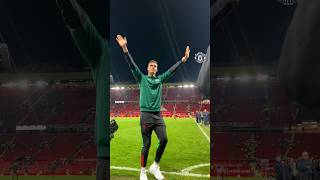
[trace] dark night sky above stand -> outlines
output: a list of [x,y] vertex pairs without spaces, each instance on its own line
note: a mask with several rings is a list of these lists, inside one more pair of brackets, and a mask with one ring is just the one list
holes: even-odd
[[189,45],[191,49],[190,56],[187,64],[183,65],[173,77],[169,80],[170,82],[195,81],[198,75],[201,65],[194,60],[194,55],[200,51],[205,53],[209,43],[210,23],[209,10],[209,0],[198,1],[196,0],[188,0],[184,1],[176,0],[154,0],[156,1],[143,0],[138,2],[130,0],[119,0],[111,2],[111,41],[112,73],[116,81],[126,81],[135,82],[127,64],[122,56],[122,51],[119,47],[115,39],[117,34],[121,34],[127,37],[129,50],[141,71],[146,74],[147,64],[149,60],[154,59],[158,61],[158,74],[162,73],[182,57],[186,46]]
[[295,5],[284,5],[275,0],[264,0],[260,1],[250,0],[240,0],[238,6],[225,18],[224,18],[214,30],[213,39],[214,51],[213,56],[215,65],[238,65],[242,64],[249,65],[254,65],[277,64],[284,38],[294,12]]

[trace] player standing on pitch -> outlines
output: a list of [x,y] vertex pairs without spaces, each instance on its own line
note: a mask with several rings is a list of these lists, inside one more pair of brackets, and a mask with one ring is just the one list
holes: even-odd
[[108,43],[97,31],[91,22],[89,17],[75,0],[56,0],[58,6],[70,32],[74,41],[87,63],[90,67],[96,90],[96,108],[95,131],[95,142],[97,145],[97,171],[96,180],[105,180],[110,178],[109,168],[110,160],[109,150],[110,146],[109,137],[109,107],[109,83],[110,79],[109,74],[109,60]]
[[117,35],[116,39],[119,45],[122,49],[124,53],[125,58],[135,78],[139,82],[140,90],[140,122],[141,130],[143,141],[143,145],[141,155],[141,165],[140,180],[147,180],[146,167],[149,149],[151,144],[151,139],[152,131],[154,130],[157,136],[159,141],[159,145],[157,150],[155,159],[154,163],[150,166],[149,171],[154,175],[156,179],[160,180],[164,179],[164,178],[160,170],[159,163],[162,155],[164,151],[168,140],[167,139],[166,126],[160,112],[161,104],[162,88],[162,84],[168,80],[180,66],[181,64],[186,62],[189,57],[190,50],[188,45],[186,48],[184,57],[164,73],[158,76],[156,75],[157,71],[158,63],[154,60],[149,60],[147,69],[148,73],[147,76],[143,74],[133,60],[128,50],[126,37],[123,38],[121,35]]

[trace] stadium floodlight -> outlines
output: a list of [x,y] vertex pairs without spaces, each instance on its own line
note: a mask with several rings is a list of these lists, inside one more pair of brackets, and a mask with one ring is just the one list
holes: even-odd
[[49,84],[43,81],[37,81],[35,85],[38,87],[43,87]]
[[268,76],[264,74],[260,74],[256,75],[255,79],[258,81],[264,81],[268,79]]
[[125,87],[121,87],[121,90],[125,89]]
[[228,76],[225,77],[221,80],[226,81],[230,81],[231,78]]
[[249,81],[251,78],[249,75],[240,75],[235,78],[235,79],[243,82]]
[[16,86],[16,83],[10,82],[11,83],[6,83],[1,85],[2,87],[6,87],[11,88]]
[[192,84],[189,85],[190,88],[194,88],[195,86]]
[[23,88],[27,88],[28,86],[28,82],[26,81],[22,81],[18,83],[17,86]]
[[230,81],[232,79],[228,76],[223,76],[225,77],[218,77],[215,79],[222,81]]
[[183,84],[183,88],[189,88],[189,85],[185,84],[184,86]]
[[118,86],[114,88],[117,90],[119,90],[121,88]]

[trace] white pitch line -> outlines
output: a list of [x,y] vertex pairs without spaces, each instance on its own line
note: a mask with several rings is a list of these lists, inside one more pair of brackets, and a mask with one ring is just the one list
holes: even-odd
[[188,172],[194,169],[202,167],[210,166],[210,163],[204,163],[206,164],[201,164],[188,167],[180,171],[183,172]]
[[124,167],[110,166],[111,169],[121,170],[134,171],[140,172],[140,169],[134,168]]
[[[198,177],[210,177],[209,173],[208,175],[200,174],[185,172],[172,172],[160,171],[164,174],[168,174],[175,175],[183,176]],[[111,169],[122,170],[133,171],[140,172],[140,169],[135,168],[123,167],[112,166],[110,167]]]
[[208,141],[210,144],[210,139],[206,133],[204,131],[200,125],[195,121],[195,123],[196,123],[198,127],[201,131]]

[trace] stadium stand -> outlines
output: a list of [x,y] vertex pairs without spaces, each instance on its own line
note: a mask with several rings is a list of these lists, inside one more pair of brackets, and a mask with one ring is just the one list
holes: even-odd
[[261,81],[253,79],[247,80],[231,79],[233,80],[216,80],[213,85],[212,97],[214,101],[213,118],[213,126],[216,130],[211,141],[211,164],[211,175],[222,177],[226,176],[241,177],[261,177],[274,176],[275,172],[274,168],[278,155],[287,165],[288,159],[292,158],[296,161],[298,161],[303,151],[307,151],[311,157],[319,157],[320,147],[311,142],[320,137],[320,127],[318,123],[320,119],[314,118],[312,123],[305,120],[297,118],[297,110],[298,106],[287,97],[279,81],[275,78],[269,77],[268,80]]

